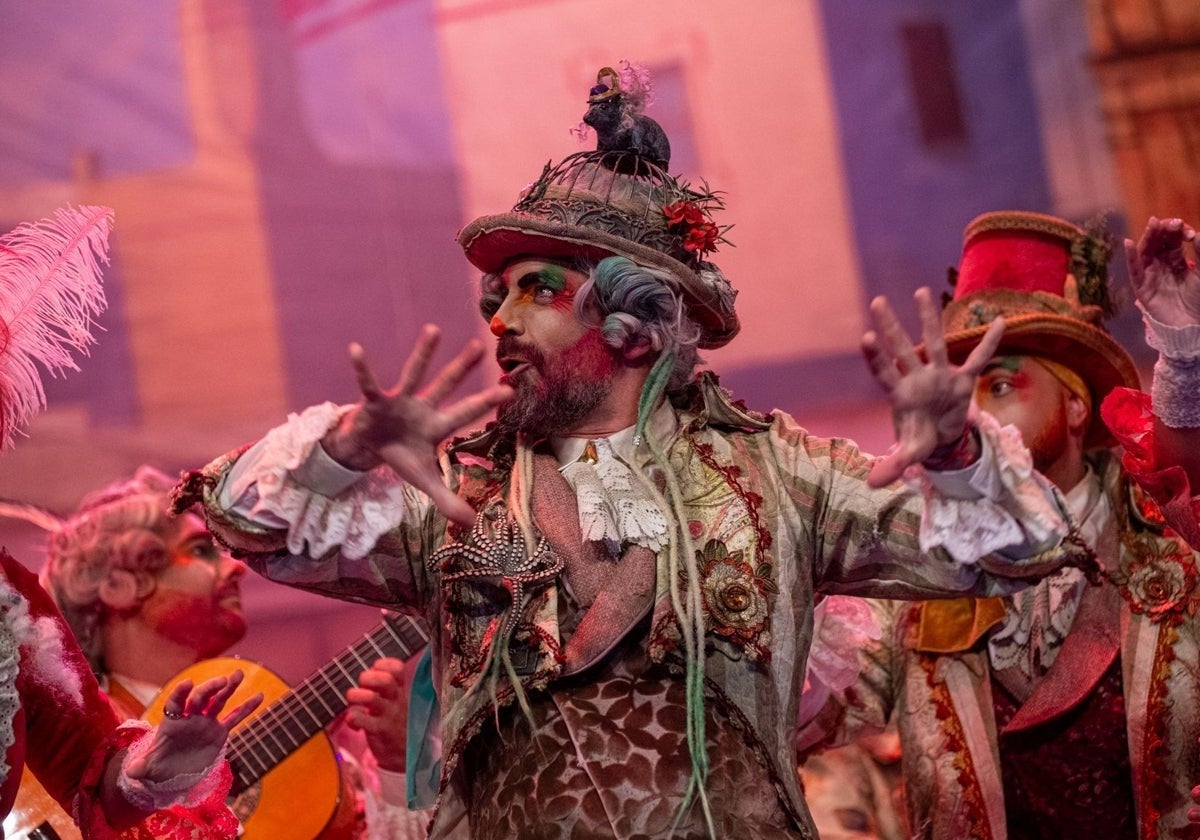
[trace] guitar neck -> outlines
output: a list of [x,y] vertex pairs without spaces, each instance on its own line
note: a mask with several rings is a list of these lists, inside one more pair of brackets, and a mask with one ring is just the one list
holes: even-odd
[[252,718],[231,735],[226,753],[234,776],[233,792],[238,793],[252,785],[335,719],[348,705],[345,696],[347,689],[357,684],[357,676],[382,657],[409,658],[429,642],[429,637],[413,618],[398,615],[388,617],[381,626],[369,633],[299,685]]

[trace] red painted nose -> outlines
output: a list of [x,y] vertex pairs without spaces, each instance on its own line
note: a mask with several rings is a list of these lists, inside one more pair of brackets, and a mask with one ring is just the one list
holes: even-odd
[[505,324],[497,314],[489,321],[489,329],[492,334],[497,337],[501,337],[505,332],[507,328]]

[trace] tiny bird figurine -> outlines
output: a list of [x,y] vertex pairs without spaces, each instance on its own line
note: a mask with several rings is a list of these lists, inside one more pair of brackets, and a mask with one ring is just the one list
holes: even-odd
[[670,158],[670,145],[664,130],[656,121],[642,113],[647,100],[648,87],[636,84],[637,74],[629,73],[631,80],[627,85],[632,88],[623,91],[619,74],[610,67],[604,67],[597,73],[597,84],[589,91],[588,108],[582,122],[596,130],[598,151],[615,153],[604,158],[604,165],[622,172],[636,172],[644,160],[666,171]]

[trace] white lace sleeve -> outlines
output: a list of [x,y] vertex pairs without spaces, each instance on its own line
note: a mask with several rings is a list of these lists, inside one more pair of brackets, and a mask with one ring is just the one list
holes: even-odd
[[426,830],[430,815],[429,811],[410,810],[405,802],[406,774],[385,771],[381,768],[374,768],[378,778],[378,792],[372,784],[364,787],[367,830],[367,840],[416,840],[427,836]]
[[355,473],[334,463],[318,443],[336,423],[345,409],[328,402],[292,415],[241,456],[218,488],[220,506],[258,525],[287,530],[287,547],[290,552],[318,557],[337,546],[347,559],[365,558],[380,537],[400,524],[406,511],[405,484],[385,465],[367,473]]
[[973,498],[952,498],[920,467],[912,468],[905,474],[905,481],[925,499],[919,534],[920,547],[924,552],[941,546],[959,563],[969,565],[994,552],[1031,555],[1051,547],[1068,533],[1069,524],[1051,483],[1033,469],[1031,457],[1017,429],[1011,425],[1001,428],[994,418],[981,411],[975,419],[981,436],[982,452],[968,479]]
[[1147,343],[1161,354],[1154,369],[1151,391],[1153,411],[1163,424],[1172,428],[1200,428],[1200,325],[1195,324],[1179,327],[1172,327],[1153,318],[1139,302],[1138,307],[1142,311]]
[[224,757],[218,752],[209,766],[195,773],[180,775],[170,779],[155,782],[147,779],[132,779],[128,772],[128,767],[148,753],[153,743],[155,730],[143,721],[134,720],[121,724],[123,729],[141,730],[142,734],[128,748],[122,762],[116,785],[128,802],[143,811],[159,810],[178,804],[193,807],[200,805],[216,791],[221,782],[217,769]]

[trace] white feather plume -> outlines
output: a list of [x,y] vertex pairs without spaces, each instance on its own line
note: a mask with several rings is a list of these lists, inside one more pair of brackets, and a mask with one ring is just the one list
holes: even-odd
[[93,319],[107,306],[101,282],[101,264],[108,265],[108,237],[114,211],[100,206],[60,207],[51,218],[21,225],[0,238],[0,318],[4,340],[0,355],[0,449],[11,447],[13,434],[46,405],[39,365],[54,375],[65,369],[78,370],[71,351],[87,354],[92,338]]

